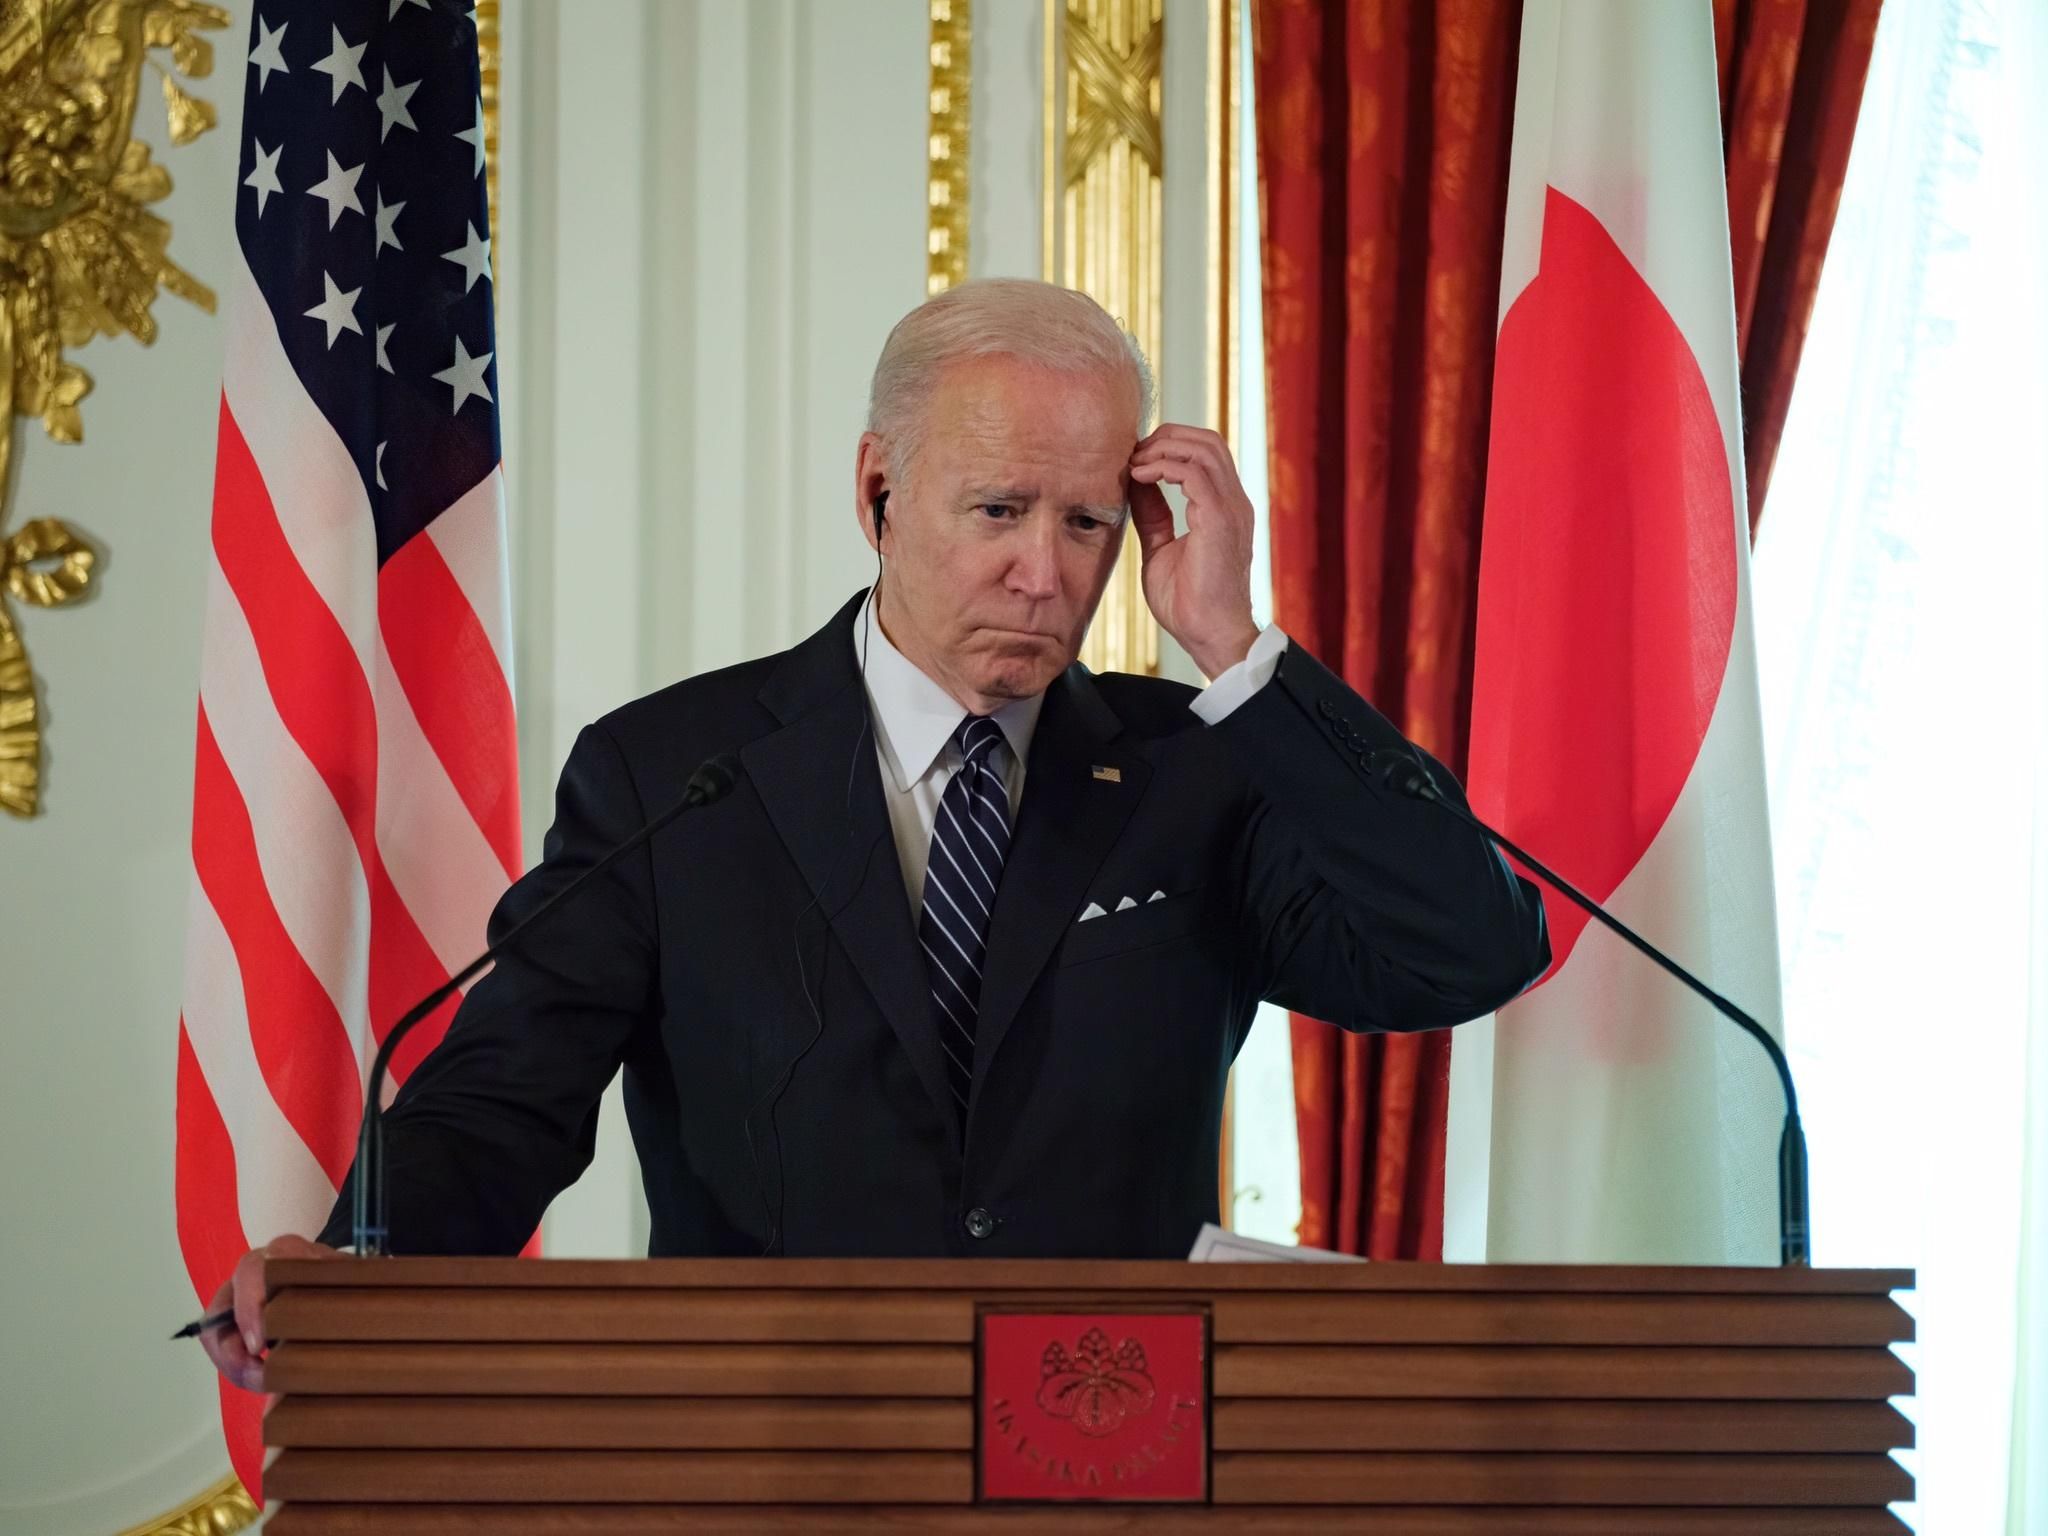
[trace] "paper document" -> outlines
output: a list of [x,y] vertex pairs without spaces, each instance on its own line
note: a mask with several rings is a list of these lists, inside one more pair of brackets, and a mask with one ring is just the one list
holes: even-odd
[[1363,1258],[1326,1250],[1260,1241],[1227,1231],[1212,1223],[1204,1223],[1188,1257],[1194,1262],[1270,1262],[1293,1263],[1337,1262],[1367,1262]]

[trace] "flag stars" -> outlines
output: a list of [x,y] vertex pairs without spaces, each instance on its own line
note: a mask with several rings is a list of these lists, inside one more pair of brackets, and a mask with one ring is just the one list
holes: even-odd
[[409,4],[416,5],[423,9],[430,9],[428,0],[391,0],[390,7],[387,20],[395,20],[402,8]]
[[482,175],[485,162],[485,123],[480,96],[476,103],[474,126],[453,135],[460,140],[474,145],[474,175]]
[[312,65],[313,70],[329,74],[332,84],[331,104],[338,103],[346,89],[352,85],[367,92],[367,88],[360,69],[360,60],[367,47],[367,42],[350,47],[346,43],[338,27],[331,27],[332,45],[330,54]]
[[259,219],[265,210],[269,194],[283,192],[277,172],[283,144],[272,150],[267,150],[257,141],[252,139],[255,164],[242,184],[255,190]]
[[383,88],[375,101],[382,119],[380,142],[386,138],[395,125],[417,132],[417,128],[406,104],[419,87],[419,82],[402,85],[395,84],[387,67],[383,71]]
[[308,188],[307,195],[321,198],[328,203],[329,226],[331,231],[344,211],[365,212],[355,188],[364,168],[361,164],[348,170],[341,167],[330,150],[327,154],[327,173],[324,179]]
[[395,371],[390,362],[387,350],[389,339],[395,329],[395,321],[378,327],[375,340],[376,368],[395,375]]
[[479,277],[489,277],[490,239],[481,237],[473,221],[467,221],[466,225],[467,241],[463,247],[443,253],[443,259],[461,266],[466,274],[465,293],[471,290]]
[[271,30],[258,15],[256,22],[260,39],[250,51],[248,58],[249,64],[259,70],[259,96],[273,73],[290,73],[289,67],[281,54],[281,40],[289,26],[288,21]]
[[362,331],[354,315],[355,302],[363,289],[340,291],[330,274],[323,271],[324,300],[305,312],[306,317],[321,321],[326,327],[326,345],[330,350],[343,329],[361,335]]
[[395,220],[407,205],[404,201],[386,205],[379,188],[377,195],[377,205],[374,216],[376,241],[372,256],[387,246],[403,252],[404,248],[395,233]]
[[375,446],[374,471],[376,484],[379,490],[388,491],[388,487],[385,481],[382,468],[382,459],[389,440],[378,442]]
[[467,352],[459,335],[455,340],[455,355],[450,367],[431,376],[437,381],[448,384],[453,392],[452,414],[458,414],[470,395],[478,396],[488,403],[495,403],[483,375],[494,355],[490,351],[473,358]]

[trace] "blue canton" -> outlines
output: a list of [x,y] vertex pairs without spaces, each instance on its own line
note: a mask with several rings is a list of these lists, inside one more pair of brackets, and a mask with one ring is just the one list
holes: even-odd
[[253,13],[237,201],[237,236],[294,369],[356,464],[373,511],[380,564],[491,472],[501,458],[477,35],[469,7],[443,0],[257,0]]

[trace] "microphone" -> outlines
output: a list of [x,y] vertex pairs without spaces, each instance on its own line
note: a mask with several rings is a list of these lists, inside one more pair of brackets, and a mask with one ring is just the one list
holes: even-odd
[[1672,975],[1762,1045],[1779,1077],[1786,1107],[1778,1159],[1780,1249],[1782,1266],[1804,1266],[1809,1263],[1810,1231],[1806,1145],[1798,1113],[1796,1092],[1787,1057],[1778,1043],[1758,1021],[1614,917],[1598,903],[1460,805],[1442,795],[1425,766],[1405,754],[1391,751],[1378,754],[1382,761],[1374,767],[1381,783],[1397,794],[1429,802],[1485,836],[1594,918]]
[[681,798],[612,849],[516,924],[482,953],[404,1014],[387,1034],[375,1056],[368,1077],[356,1154],[353,1196],[353,1237],[357,1255],[385,1255],[388,1238],[388,1201],[384,1176],[381,1090],[393,1054],[406,1035],[468,981],[583,890],[592,881],[683,814],[723,799],[736,785],[742,769],[736,757],[724,753],[708,759],[694,771]]

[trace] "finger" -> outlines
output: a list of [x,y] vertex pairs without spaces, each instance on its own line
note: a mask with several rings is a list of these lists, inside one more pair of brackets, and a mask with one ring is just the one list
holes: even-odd
[[[248,1364],[248,1357],[241,1335],[230,1322],[201,1329],[198,1337],[202,1348],[217,1369],[232,1379]],[[234,1283],[230,1280],[219,1287],[205,1308],[206,1315],[211,1316],[224,1310],[231,1304]]]
[[1148,560],[1159,550],[1174,542],[1175,537],[1173,512],[1156,485],[1136,481],[1131,487],[1130,504],[1132,518],[1140,545],[1141,560]]
[[265,1344],[263,1311],[266,1296],[263,1250],[252,1250],[238,1263],[232,1279],[235,1324],[243,1346],[251,1357],[260,1357]]

